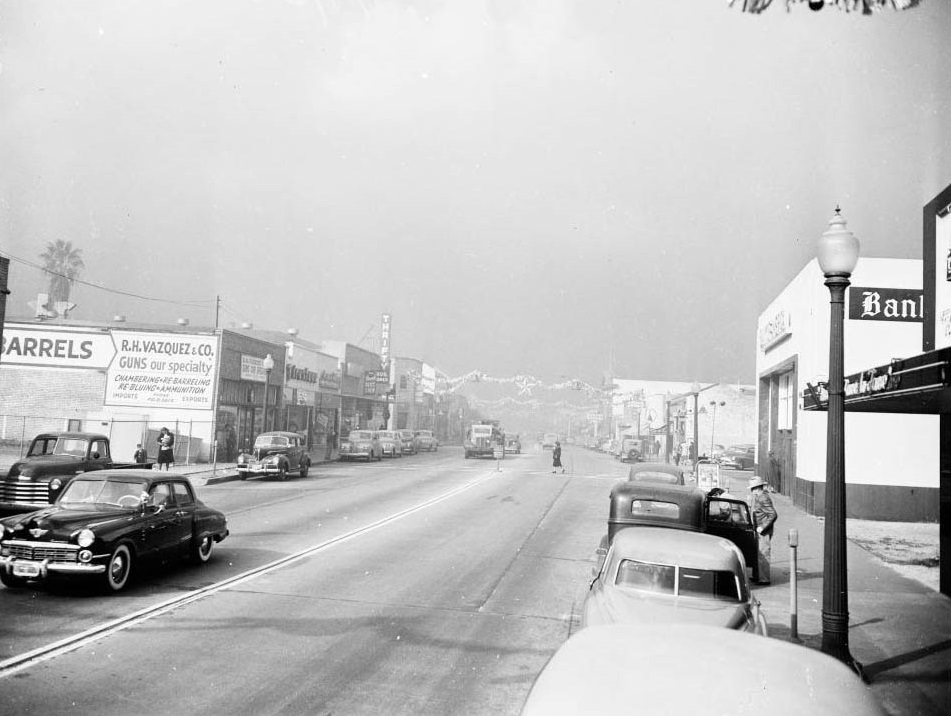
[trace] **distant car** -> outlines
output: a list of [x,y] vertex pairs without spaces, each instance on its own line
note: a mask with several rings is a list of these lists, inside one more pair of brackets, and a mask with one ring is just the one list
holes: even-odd
[[728,447],[720,457],[720,463],[722,467],[740,470],[752,469],[755,461],[755,446],[751,444],[739,444]]
[[617,457],[622,462],[638,462],[644,458],[643,442],[640,438],[623,437],[618,448]]
[[542,440],[542,449],[553,449],[555,445],[558,440],[558,435],[555,433],[544,433]]
[[383,457],[402,457],[403,453],[403,444],[398,431],[388,431],[385,430],[377,432]]
[[507,435],[505,436],[504,449],[504,453],[521,454],[521,443],[518,435]]
[[714,461],[720,461],[724,454],[726,450],[725,446],[721,444],[714,444],[707,458]]
[[759,608],[759,603],[752,595],[743,555],[734,543],[711,534],[654,527],[640,527],[621,531],[613,541],[602,564],[597,569],[582,608],[582,626],[611,623],[637,624],[684,623],[716,626],[768,635],[766,622]]
[[419,443],[413,430],[404,429],[397,431],[402,445],[402,453],[416,455],[419,451]]
[[808,714],[812,716],[884,716],[885,712],[867,687],[844,663],[817,650],[778,639],[766,639],[744,632],[684,624],[630,625],[591,626],[578,631],[562,644],[537,677],[522,707],[521,716],[566,716],[578,714],[660,716],[685,713],[694,716],[720,716],[724,714]]
[[289,472],[297,472],[302,478],[307,476],[311,463],[302,436],[294,432],[274,431],[258,435],[250,452],[243,452],[238,456],[236,468],[240,479],[261,475],[274,475],[283,481]]
[[678,466],[661,463],[638,463],[629,468],[628,481],[645,482],[652,482],[675,485],[686,485],[685,469]]
[[438,441],[431,430],[419,430],[415,432],[415,434],[419,450],[433,451],[433,452],[438,450]]
[[342,439],[339,448],[339,459],[344,460],[351,460],[362,458],[369,462],[373,460],[382,460],[382,448],[376,431],[368,430],[351,430],[348,436]]
[[195,562],[204,563],[210,559],[215,544],[229,535],[225,514],[203,504],[195,495],[186,476],[148,470],[122,469],[96,471],[76,477],[62,492],[54,505],[35,512],[17,515],[0,521],[0,581],[9,588],[18,588],[53,577],[73,579],[97,579],[107,592],[118,592],[125,588],[140,563],[190,556]]

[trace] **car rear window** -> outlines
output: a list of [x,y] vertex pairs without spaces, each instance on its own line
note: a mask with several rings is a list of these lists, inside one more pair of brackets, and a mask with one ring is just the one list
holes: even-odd
[[652,500],[632,500],[631,505],[631,511],[632,515],[648,515],[654,518],[658,518],[675,520],[679,520],[680,516],[680,506],[676,503]]
[[708,598],[736,602],[740,600],[737,578],[732,571],[722,570],[708,570],[680,567],[679,571],[678,592],[679,596]]
[[668,484],[683,484],[679,476],[665,472],[649,471],[641,471],[630,474],[630,480],[639,482],[643,481]]
[[621,560],[615,581],[617,586],[661,594],[737,602],[741,601],[740,589],[735,574],[728,570],[708,570],[651,563],[632,560]]
[[624,560],[620,563],[615,583],[619,586],[658,593],[674,594],[674,588],[676,577],[676,570],[674,566],[649,563],[632,560]]
[[351,431],[347,439],[354,440],[371,440],[371,433],[367,431]]

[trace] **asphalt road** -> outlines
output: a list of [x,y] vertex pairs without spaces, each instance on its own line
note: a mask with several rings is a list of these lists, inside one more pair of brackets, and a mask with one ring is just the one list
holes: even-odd
[[[5,660],[116,620],[115,631],[7,671],[0,678],[0,703],[8,713],[377,714],[517,714],[536,674],[571,631],[590,578],[593,553],[605,528],[609,489],[628,469],[607,456],[568,446],[562,458],[569,474],[551,474],[550,453],[532,449],[502,461],[464,460],[458,448],[370,464],[325,464],[303,479],[232,482],[200,488],[201,499],[228,514],[231,533],[206,566],[176,565],[141,575],[128,591],[116,597],[63,587],[0,592],[0,646]],[[173,600],[210,587],[203,597],[182,605]],[[165,601],[168,610],[126,619]]]

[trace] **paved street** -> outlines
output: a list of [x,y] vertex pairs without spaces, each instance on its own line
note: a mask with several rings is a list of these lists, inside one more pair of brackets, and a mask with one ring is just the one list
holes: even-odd
[[[517,713],[536,673],[574,628],[590,574],[591,557],[605,526],[608,489],[628,468],[609,457],[575,447],[565,450],[566,475],[550,474],[549,453],[533,449],[503,461],[463,460],[458,449],[371,464],[323,464],[306,479],[233,481],[204,485],[207,473],[193,475],[203,500],[227,512],[232,532],[206,567],[176,566],[145,573],[124,595],[110,597],[65,587],[0,592],[0,610],[18,617],[2,623],[2,655],[10,658],[238,576],[250,575],[170,612],[123,621],[116,632],[0,677],[0,697],[18,713],[283,713]],[[898,576],[859,548],[851,549],[852,649],[871,675],[873,690],[892,714],[946,713],[951,615],[946,599]],[[777,497],[782,534],[795,525],[800,531],[800,633],[806,645],[818,644],[821,576],[821,523]],[[777,536],[773,585],[759,590],[774,638],[788,639],[788,558]],[[117,701],[108,685],[117,663],[123,664],[129,697]],[[251,573],[307,549],[309,553],[265,572]],[[742,485],[750,473],[731,473],[735,485]]]

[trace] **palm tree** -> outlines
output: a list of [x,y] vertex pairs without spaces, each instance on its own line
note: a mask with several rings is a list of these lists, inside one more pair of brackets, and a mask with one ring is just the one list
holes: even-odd
[[71,286],[74,279],[78,277],[80,269],[84,268],[81,249],[74,249],[70,241],[57,240],[47,243],[45,250],[40,256],[44,263],[44,269],[50,276],[48,305],[52,307],[58,302],[68,302]]

